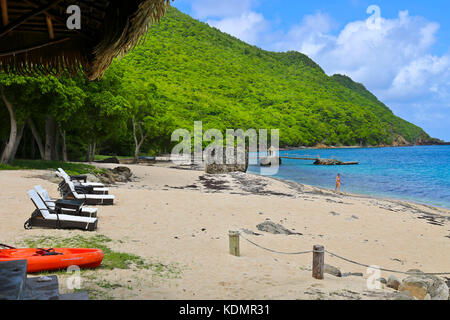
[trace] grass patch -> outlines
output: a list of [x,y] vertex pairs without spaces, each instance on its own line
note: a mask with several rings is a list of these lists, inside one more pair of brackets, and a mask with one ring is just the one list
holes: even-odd
[[106,169],[101,169],[91,165],[81,163],[77,163],[57,161],[31,160],[15,160],[10,164],[4,165],[0,163],[0,170],[46,170],[51,169],[56,170],[60,168],[64,169],[69,175],[92,174],[98,174],[103,173]]
[[115,157],[113,158],[122,159],[131,159],[134,157],[130,156],[116,156],[100,155],[95,155],[95,156],[94,160],[96,161],[100,161],[110,158]]
[[[103,250],[104,254],[104,258],[101,266],[95,269],[81,269],[81,274],[83,278],[83,288],[75,291],[87,291],[91,300],[113,300],[114,298],[116,289],[128,289],[132,295],[134,289],[130,279],[119,279],[119,282],[106,280],[113,270],[127,269],[140,270],[148,270],[152,272],[150,278],[155,277],[169,279],[179,278],[183,270],[175,264],[165,264],[158,262],[150,262],[140,256],[133,254],[115,251],[108,246],[115,241],[103,235],[97,235],[88,237],[77,235],[69,238],[55,237],[50,238],[46,237],[35,237],[22,240],[21,245],[32,248],[52,248],[62,247],[97,248]],[[35,274],[33,276],[46,275],[55,275],[59,276],[61,282],[68,275],[65,269],[58,271],[51,271]],[[148,280],[148,273],[134,273],[137,279],[133,281],[135,286]],[[123,241],[118,240],[117,243],[123,243]]]
[[115,269],[128,269],[133,268],[151,270],[155,275],[170,278],[175,278],[179,276],[181,271],[177,266],[164,264],[159,262],[149,262],[137,255],[129,253],[114,251],[107,245],[114,240],[102,235],[98,235],[87,237],[77,235],[70,238],[52,238],[42,237],[30,238],[23,240],[24,245],[31,248],[54,248],[63,247],[86,248],[94,248],[101,249],[104,253],[104,258],[102,264],[98,269],[114,270]]

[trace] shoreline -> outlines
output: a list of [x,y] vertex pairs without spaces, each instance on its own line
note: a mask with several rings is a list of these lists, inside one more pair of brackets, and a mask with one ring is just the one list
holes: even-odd
[[[265,178],[270,179],[291,185],[297,185],[300,187],[306,187],[310,188],[319,194],[333,196],[342,196],[351,197],[369,200],[374,200],[390,202],[397,204],[401,203],[408,205],[419,206],[435,210],[441,211],[445,214],[450,214],[450,208],[444,207],[439,206],[427,203],[423,203],[415,201],[408,199],[397,198],[378,195],[374,194],[354,193],[347,192],[335,193],[333,190],[311,185],[305,184],[291,180],[269,176],[264,176]],[[261,177],[262,176],[254,173],[245,173],[248,175],[253,175],[257,177]]]
[[[433,189],[427,185],[426,192],[415,192],[415,190],[402,190],[401,186],[397,183],[395,188],[390,188],[386,189],[384,185],[379,185],[378,180],[375,179],[373,185],[370,187],[353,183],[348,185],[349,189],[348,193],[356,194],[371,197],[383,198],[400,201],[412,202],[418,204],[428,205],[439,208],[450,210],[450,203],[445,195],[447,192],[445,186],[447,185],[445,181],[432,184]],[[335,153],[326,152],[332,150],[336,150],[341,158],[346,157],[361,160],[358,164],[362,165],[366,163],[357,157],[360,151],[363,158],[371,149],[388,148],[386,151],[376,151],[377,154],[391,153],[395,154],[397,149],[392,148],[411,148],[416,147],[416,150],[411,150],[412,155],[416,155],[423,146],[413,146],[403,147],[399,146],[379,147],[368,147],[347,146],[343,147],[320,148],[284,149],[279,151],[292,151],[297,155],[291,155],[291,157],[300,157],[306,154],[314,154],[314,152],[301,152],[305,150],[312,150],[323,151],[320,155],[320,157],[328,158]],[[314,173],[313,169],[304,168],[307,178],[303,179],[300,174],[296,174],[294,179],[288,173],[291,171],[282,171],[282,168],[277,174],[279,178],[301,183],[305,180],[309,183],[316,183],[320,185],[311,184],[316,187],[334,189],[334,186],[320,178],[316,179],[310,178]],[[412,182],[407,180],[409,173],[400,171],[402,179],[406,180],[405,185],[412,186]],[[449,149],[440,145],[430,145],[433,147],[440,148],[444,155],[448,154]],[[251,167],[249,165],[249,170],[259,175],[259,171],[255,166]],[[349,174],[355,173],[355,177],[359,174],[358,167],[353,170],[349,170]],[[292,166],[289,170],[296,167],[297,163],[289,163],[288,166]],[[289,157],[290,153],[280,154],[280,157]],[[301,162],[298,170],[302,170],[303,165]],[[389,164],[381,163],[381,166],[389,166]],[[372,177],[370,172],[367,177]],[[441,176],[437,172],[435,176]],[[431,147],[428,151],[432,153]],[[340,150],[347,150],[346,152],[342,151],[338,152]],[[402,150],[397,152],[403,154]],[[405,153],[408,149],[403,149]],[[366,166],[363,170],[368,170]],[[423,184],[427,184],[425,179]],[[432,175],[430,179],[434,179]],[[364,174],[361,175],[365,178]],[[403,191],[397,192],[399,190]]]
[[283,151],[304,150],[317,150],[338,149],[355,149],[376,148],[393,148],[410,147],[431,146],[450,146],[450,142],[444,142],[446,143],[438,144],[434,144],[412,145],[395,145],[387,146],[389,145],[381,146],[331,146],[319,147],[315,146],[311,147],[304,146],[294,147],[289,147],[279,148],[279,151]]
[[[342,192],[343,195],[371,199],[389,201],[410,203],[416,205],[428,207],[435,209],[440,209],[445,210],[450,212],[450,207],[442,206],[425,202],[420,202],[419,200],[411,199],[406,199],[398,197],[399,198],[392,196],[375,194],[373,193],[369,194],[364,193]],[[322,187],[300,183],[292,180],[280,178],[275,177],[267,176],[267,178],[277,180],[283,182],[287,182],[306,186],[338,195],[331,189],[327,189]],[[258,176],[260,175],[250,172],[249,174]]]

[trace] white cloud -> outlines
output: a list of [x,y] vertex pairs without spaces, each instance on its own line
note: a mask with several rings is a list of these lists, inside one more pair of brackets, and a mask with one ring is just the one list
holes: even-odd
[[416,99],[425,96],[429,99],[438,98],[448,99],[450,92],[449,88],[450,82],[450,56],[446,55],[441,57],[430,55],[426,55],[414,60],[409,64],[401,67],[399,71],[393,80],[392,85],[387,92],[387,97],[391,99],[406,97],[408,97]]
[[[436,40],[439,24],[428,21],[422,17],[410,16],[408,11],[401,11],[396,19],[381,19],[378,29],[371,28],[366,21],[356,21],[348,23],[336,36],[331,33],[333,24],[330,17],[320,13],[305,17],[301,23],[292,27],[288,32],[277,36],[279,40],[273,43],[259,43],[264,47],[276,51],[297,50],[308,55],[323,67],[328,74],[340,73],[345,74],[362,83],[373,92],[397,114],[412,122],[425,127],[431,134],[442,135],[446,128],[450,127],[450,60],[450,54],[438,56],[431,53]],[[450,141],[450,134],[447,129],[444,138]]]
[[255,0],[228,0],[224,1],[198,0],[194,0],[191,5],[194,17],[199,19],[216,18],[228,18],[242,15],[241,13],[250,11],[251,7],[255,4]]
[[[342,72],[347,74],[356,80],[362,82],[372,89],[382,94],[388,92],[400,99],[402,91],[407,95],[409,83],[396,80],[405,68],[419,64],[428,56],[435,41],[435,35],[439,28],[438,24],[429,22],[422,18],[409,16],[408,12],[402,11],[396,19],[381,19],[380,28],[376,29],[369,28],[366,21],[357,21],[347,24],[327,50],[323,50],[311,57],[321,64],[328,73]],[[410,72],[409,76],[416,76],[419,74]]]
[[295,50],[311,56],[314,56],[326,49],[327,45],[334,41],[334,38],[327,33],[331,32],[334,24],[328,14],[318,13],[313,15],[306,15],[303,19],[302,23],[293,27],[284,35],[278,38],[278,40],[269,45],[272,50],[283,51]]
[[234,17],[224,18],[220,20],[207,20],[206,22],[210,25],[217,28],[246,42],[252,44],[256,44],[260,37],[260,33],[266,30],[267,24],[263,16],[260,14],[253,12],[247,12],[240,15],[241,16]]

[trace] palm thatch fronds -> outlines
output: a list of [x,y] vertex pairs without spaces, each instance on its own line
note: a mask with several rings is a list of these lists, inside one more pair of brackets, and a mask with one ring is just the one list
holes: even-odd
[[[25,75],[38,74],[59,74],[65,71],[76,75],[81,69],[90,80],[101,78],[115,57],[124,55],[132,49],[146,32],[151,24],[157,22],[165,13],[170,4],[170,0],[129,0],[125,1],[115,0],[0,0],[2,26],[0,30],[0,69],[6,72]],[[65,24],[68,17],[66,10],[71,5],[78,5],[81,10],[81,30],[69,30]]]

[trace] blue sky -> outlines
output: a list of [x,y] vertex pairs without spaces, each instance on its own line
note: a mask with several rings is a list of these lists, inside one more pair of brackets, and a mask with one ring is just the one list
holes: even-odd
[[244,41],[267,50],[276,51],[296,50],[308,55],[323,67],[327,74],[341,73],[351,76],[354,80],[362,83],[375,94],[399,116],[422,127],[433,136],[450,142],[450,1],[446,0],[389,0],[344,0],[338,1],[324,0],[320,1],[280,0],[176,0],[171,4],[183,12],[237,37]]

